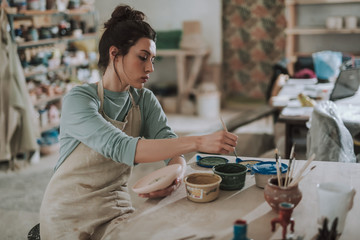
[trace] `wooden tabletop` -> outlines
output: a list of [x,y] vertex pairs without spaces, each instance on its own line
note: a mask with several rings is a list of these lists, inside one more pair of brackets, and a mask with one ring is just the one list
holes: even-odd
[[[271,231],[270,221],[277,216],[265,200],[263,190],[255,185],[255,177],[248,172],[243,190],[231,191],[220,190],[219,196],[215,201],[207,203],[196,203],[187,199],[183,182],[178,190],[171,195],[163,199],[147,200],[135,213],[131,218],[118,224],[115,231],[119,239],[165,239],[233,239],[233,224],[235,220],[240,219],[246,220],[248,224],[248,237],[254,239],[281,239],[282,228],[277,224],[275,232]],[[315,161],[310,164],[318,166],[300,182],[299,187],[303,195],[302,199],[299,204],[294,210],[292,216],[295,220],[295,234],[302,236],[306,239],[312,239],[318,231],[317,218],[317,202],[316,187],[317,183],[331,181],[340,181],[352,185],[356,190],[353,209],[348,214],[341,239],[358,239],[360,232],[358,221],[360,214],[360,164],[352,163],[328,162],[319,162]],[[194,172],[212,171],[210,169],[197,166],[195,162],[196,155],[189,162],[187,169],[187,174]],[[296,169],[300,170],[306,160],[297,160]],[[234,156],[225,156],[231,162],[235,161]],[[272,161],[274,159],[261,159]],[[241,157],[245,160],[250,158]]]

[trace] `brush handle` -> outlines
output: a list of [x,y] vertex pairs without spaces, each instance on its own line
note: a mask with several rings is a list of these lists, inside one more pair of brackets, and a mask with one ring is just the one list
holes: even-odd
[[[227,133],[228,131],[228,130],[221,116],[219,117],[222,124],[223,128]],[[234,154],[236,158],[237,160],[238,158],[238,154],[237,156],[236,148],[234,148]]]
[[290,183],[289,187],[293,186],[297,184],[306,176],[317,166],[315,164],[308,172],[300,177],[294,181]]
[[299,177],[300,179],[300,177],[306,169],[315,158],[315,154],[312,154],[311,156],[303,166],[299,172],[296,176],[294,181],[298,179]]

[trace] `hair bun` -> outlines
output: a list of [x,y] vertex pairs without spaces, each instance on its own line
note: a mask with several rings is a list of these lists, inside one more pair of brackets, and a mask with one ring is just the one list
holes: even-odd
[[145,17],[144,13],[140,11],[135,10],[129,6],[127,5],[121,5],[117,7],[116,7],[112,14],[110,19],[104,24],[105,28],[109,28],[116,25],[117,23],[125,21],[143,21]]

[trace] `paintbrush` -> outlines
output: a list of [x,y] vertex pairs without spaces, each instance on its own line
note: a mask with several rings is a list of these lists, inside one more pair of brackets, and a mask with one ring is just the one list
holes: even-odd
[[289,162],[288,169],[286,173],[285,182],[284,186],[285,184],[285,188],[289,183],[288,180],[289,182],[288,176],[289,178],[289,172],[291,171],[291,167],[293,159],[294,159],[295,143],[294,143],[291,149],[290,157]]
[[294,151],[294,156],[292,160],[291,166],[291,170],[290,171],[289,169],[290,173],[288,181],[288,185],[293,179],[293,177],[295,170],[295,168],[297,164],[295,163],[297,163],[296,158],[296,154]]
[[316,165],[315,165],[313,166],[312,166],[308,172],[298,178],[294,181],[289,184],[289,187],[295,186],[297,184],[307,175],[314,169],[315,169]]
[[275,152],[276,168],[277,173],[278,185],[280,188],[281,184],[280,176],[279,161],[278,150],[276,147]]
[[[312,154],[311,156],[303,166],[299,172],[294,179],[294,182],[298,181],[299,177],[300,179],[302,175],[306,169],[315,158],[315,154]],[[292,184],[293,183],[289,184],[292,185]]]
[[[220,120],[222,124],[223,128],[227,133],[228,131],[228,130],[221,116],[220,115]],[[239,159],[236,151],[236,146],[234,149],[234,154],[236,158],[236,162],[241,161],[240,157]]]

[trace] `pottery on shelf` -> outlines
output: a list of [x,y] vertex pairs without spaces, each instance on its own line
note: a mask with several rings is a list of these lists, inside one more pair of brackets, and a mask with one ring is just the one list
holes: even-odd
[[[265,199],[272,208],[274,211],[278,212],[280,203],[285,202],[289,203],[294,204],[294,208],[296,207],[302,198],[302,194],[297,184],[293,186],[289,187],[282,187],[278,186],[278,181],[276,177],[273,177],[268,180],[267,184],[264,189],[264,195]],[[282,178],[281,182],[284,182],[284,178]]]

